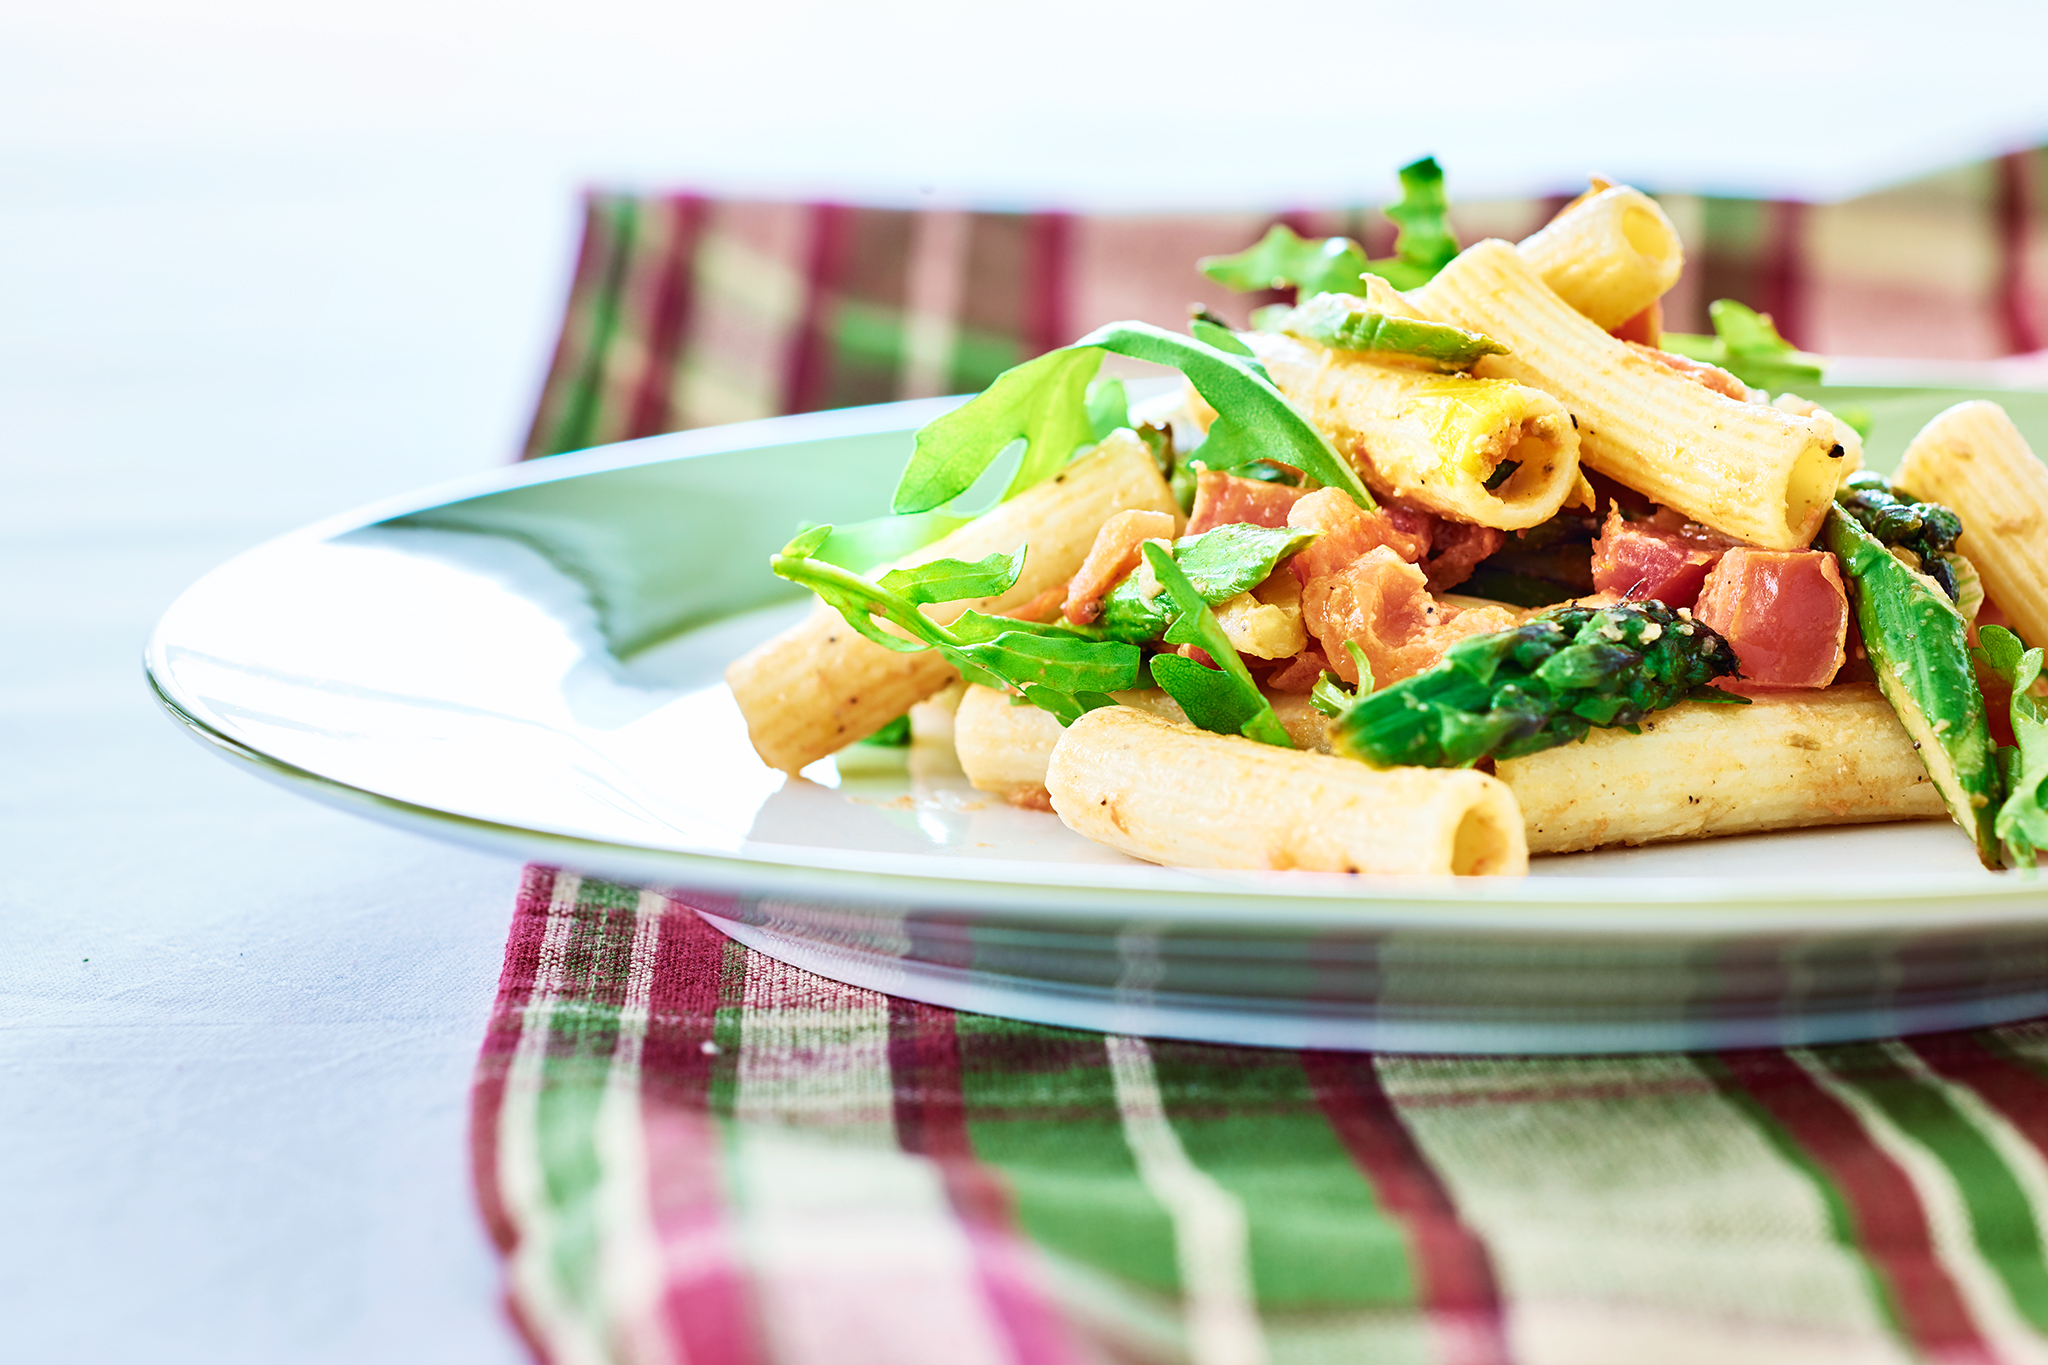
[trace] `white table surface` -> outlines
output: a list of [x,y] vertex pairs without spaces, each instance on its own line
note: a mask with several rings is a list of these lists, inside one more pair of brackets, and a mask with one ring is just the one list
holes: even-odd
[[[497,1268],[473,1212],[466,1166],[466,1087],[495,985],[518,866],[359,822],[270,788],[210,757],[155,711],[137,662],[149,626],[186,582],[240,549],[321,515],[502,461],[517,445],[557,319],[583,177],[839,191],[917,202],[1002,198],[1158,205],[1377,198],[1397,160],[1434,148],[1470,193],[1547,190],[1594,166],[1674,188],[1842,191],[2040,138],[2048,97],[2032,73],[2048,24],[2041,6],[1852,7],[1860,26],[1812,5],[1777,6],[1770,29],[1604,2],[1460,10],[1465,58],[1492,77],[1469,82],[1415,7],[1311,3],[1243,36],[1222,5],[842,6],[478,6],[463,0],[366,0],[281,7],[245,0],[0,8],[0,844],[0,1356],[27,1361],[520,1361],[526,1355],[497,1312]],[[1214,78],[1224,113],[1201,113],[1201,79]],[[1619,91],[1658,115],[1612,118]],[[1285,85],[1297,52],[1319,80]]]

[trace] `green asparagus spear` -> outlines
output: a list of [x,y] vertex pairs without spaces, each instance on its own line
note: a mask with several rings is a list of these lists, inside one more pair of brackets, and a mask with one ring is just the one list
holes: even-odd
[[1881,690],[1892,704],[1954,819],[1972,838],[1986,867],[2000,867],[2000,845],[1993,823],[2003,792],[1983,702],[1967,647],[1965,621],[1939,585],[1903,562],[1839,503],[1829,511],[1821,540],[1839,559],[1851,602]]
[[1910,551],[1914,559],[1908,562],[1933,579],[1952,601],[1960,601],[1959,558],[1952,552],[1963,530],[1959,516],[1941,504],[1917,502],[1899,494],[1882,475],[1865,470],[1849,477],[1835,499],[1841,509],[1886,547]]
[[1396,766],[1463,767],[1486,757],[1513,758],[1581,739],[1592,726],[1632,726],[1650,713],[1686,699],[1742,703],[1743,699],[1708,686],[1714,678],[1736,674],[1737,661],[1730,644],[1705,626],[1654,601],[1601,608],[1561,607],[1533,618],[1516,629],[1460,640],[1435,667],[1361,698],[1328,726],[1334,751],[1382,768]]

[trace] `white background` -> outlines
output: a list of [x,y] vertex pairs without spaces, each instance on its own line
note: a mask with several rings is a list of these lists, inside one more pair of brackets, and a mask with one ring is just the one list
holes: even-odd
[[506,459],[523,432],[566,284],[578,187],[591,180],[944,203],[1173,207],[1379,200],[1395,163],[1434,150],[1466,195],[1551,191],[1595,169],[1661,188],[1833,196],[2048,136],[2048,6],[1651,6],[1640,4],[1124,4],[1044,0],[1030,5],[533,3],[6,0],[0,4],[0,975],[0,1309],[10,1359],[512,1361],[524,1354],[498,1317],[496,1269],[470,1206],[464,1150],[468,1075],[494,987],[517,867],[355,822],[254,783],[180,737],[145,696],[136,657],[150,624],[186,582],[238,549],[325,513]]

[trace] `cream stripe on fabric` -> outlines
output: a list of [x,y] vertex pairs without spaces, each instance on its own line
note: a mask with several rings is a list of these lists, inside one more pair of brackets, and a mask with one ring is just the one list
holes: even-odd
[[[1967,1207],[1952,1175],[1940,1159],[1900,1129],[1859,1087],[1845,1082],[1807,1049],[1788,1049],[1788,1053],[1819,1085],[1854,1113],[1874,1142],[1905,1171],[1925,1209],[1934,1246],[1962,1294],[1979,1329],[1997,1351],[2002,1365],[2029,1365],[2048,1361],[2048,1350],[2015,1309],[2000,1277],[1983,1259],[1975,1243]],[[1885,1047],[1895,1057],[1908,1050],[1897,1043]]]
[[1912,1358],[1889,1331],[1859,1255],[1835,1241],[1824,1204],[1808,1177],[1785,1159],[1695,1065],[1681,1056],[1458,1059],[1380,1057],[1375,1061],[1384,1087],[1465,1219],[1491,1249],[1519,1365],[1665,1365],[1826,1361],[1903,1365]]
[[538,1102],[553,1010],[565,988],[566,948],[582,880],[573,874],[558,872],[552,888],[532,995],[525,1009],[521,1033],[508,1071],[498,1117],[498,1177],[503,1197],[520,1235],[507,1268],[514,1296],[550,1349],[557,1365],[604,1362],[606,1356],[595,1324],[586,1320],[561,1296],[553,1267],[554,1227],[545,1186],[539,1143]]
[[664,1287],[664,1254],[653,1224],[640,1088],[641,1056],[648,1029],[653,972],[667,901],[661,894],[642,890],[635,908],[635,929],[614,1054],[597,1118],[595,1140],[603,1174],[597,1195],[598,1221],[605,1234],[598,1255],[605,1315],[618,1335],[619,1356],[638,1365],[664,1365],[673,1359],[659,1309]]
[[1111,1034],[1105,1039],[1123,1131],[1145,1186],[1167,1211],[1173,1223],[1190,1358],[1194,1365],[1265,1365],[1267,1353],[1256,1310],[1250,1270],[1247,1219],[1240,1201],[1192,1163],[1167,1117],[1149,1049],[1139,1038]]
[[763,1323],[779,1365],[1005,1365],[1009,1355],[975,1278],[973,1254],[933,1163],[897,1149],[887,1052],[889,1021],[886,997],[812,977],[767,959],[757,959],[747,976],[738,1071],[734,1160],[739,1209]]
[[937,396],[950,392],[951,361],[966,270],[971,226],[969,215],[961,211],[935,210],[916,214],[913,218],[905,295],[905,354],[898,395],[901,400]]

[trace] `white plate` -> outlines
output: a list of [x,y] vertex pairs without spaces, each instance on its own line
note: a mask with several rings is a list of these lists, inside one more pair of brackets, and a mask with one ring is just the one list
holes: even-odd
[[[146,663],[159,700],[202,741],[309,796],[430,834],[674,889],[739,940],[824,975],[936,1003],[1083,1027],[1261,1044],[1429,1051],[1618,1051],[1823,1041],[1980,1024],[2048,1012],[2048,891],[2035,877],[1984,873],[1959,830],[1933,822],[1733,839],[1540,859],[1526,881],[1196,873],[1141,864],[1070,834],[1053,816],[1013,810],[902,754],[855,749],[791,782],[759,765],[720,677],[724,664],[804,608],[764,565],[801,518],[848,521],[878,512],[917,427],[944,402],[891,405],[670,436],[524,465],[309,528],[242,555],[187,590],[158,626]],[[1971,392],[1864,388],[1827,395],[1877,419],[1872,461],[1882,466],[1925,417]],[[2048,449],[2048,394],[1995,394]]]

